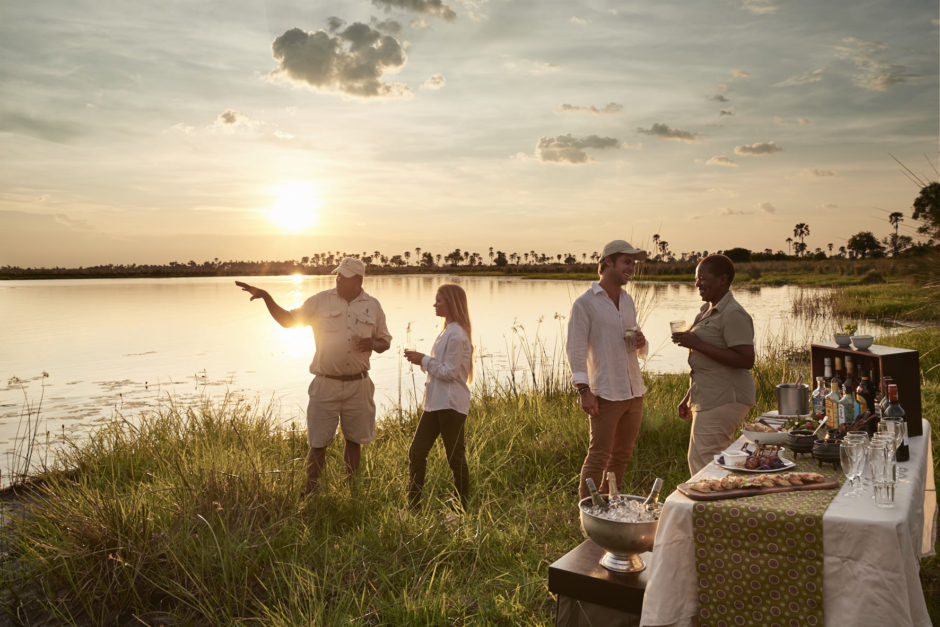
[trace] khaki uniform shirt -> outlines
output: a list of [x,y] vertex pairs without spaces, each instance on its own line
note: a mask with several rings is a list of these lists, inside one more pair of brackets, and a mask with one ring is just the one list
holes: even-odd
[[[733,402],[751,405],[755,404],[755,386],[750,370],[725,366],[699,352],[690,350],[688,360],[691,370],[690,406],[693,410],[702,411]],[[716,305],[704,304],[689,330],[706,343],[721,348],[754,344],[754,329],[751,317],[728,291]]]
[[312,374],[337,376],[357,374],[369,370],[370,351],[358,351],[356,341],[360,338],[384,339],[390,342],[392,338],[387,328],[385,315],[377,299],[362,291],[353,301],[348,302],[338,294],[335,287],[318,293],[308,299],[298,308],[291,311],[297,321],[312,327],[316,346],[316,351],[309,369]]

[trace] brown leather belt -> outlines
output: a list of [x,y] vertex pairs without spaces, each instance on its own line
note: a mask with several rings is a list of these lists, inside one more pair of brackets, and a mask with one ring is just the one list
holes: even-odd
[[332,375],[322,374],[316,376],[321,376],[332,379],[346,382],[360,380],[368,377],[368,371],[364,371],[356,374],[348,375]]

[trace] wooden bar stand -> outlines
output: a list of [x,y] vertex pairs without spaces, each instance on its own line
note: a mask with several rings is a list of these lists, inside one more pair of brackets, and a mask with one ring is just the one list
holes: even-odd
[[641,558],[648,568],[638,573],[617,573],[608,570],[598,563],[605,553],[603,549],[588,539],[549,566],[548,590],[559,597],[556,615],[556,626],[594,625],[638,625],[647,581],[647,572],[654,555],[650,552],[641,554]]

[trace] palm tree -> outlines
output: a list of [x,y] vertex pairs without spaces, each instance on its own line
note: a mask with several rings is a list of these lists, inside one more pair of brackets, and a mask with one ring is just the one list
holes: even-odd
[[793,238],[789,237],[787,237],[785,241],[787,242],[788,246],[788,255],[791,254],[791,247],[793,240]]
[[890,224],[894,227],[895,231],[893,240],[891,241],[892,247],[892,256],[897,256],[899,249],[898,229],[900,224],[903,220],[903,212],[892,212],[888,217]]
[[828,252],[829,250],[830,258],[832,255],[833,247],[835,246],[831,242],[827,244]]
[[795,225],[793,233],[795,237],[800,237],[801,247],[800,245],[801,251],[805,249],[805,245],[804,238],[810,234],[810,227],[805,223],[799,223]]

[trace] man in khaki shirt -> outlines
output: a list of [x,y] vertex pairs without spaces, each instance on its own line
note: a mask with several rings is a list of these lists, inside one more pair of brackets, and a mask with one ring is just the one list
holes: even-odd
[[308,389],[307,428],[309,449],[306,462],[307,481],[305,493],[310,493],[316,490],[325,459],[326,447],[334,437],[338,422],[345,439],[344,458],[348,475],[351,479],[360,466],[362,445],[371,442],[375,436],[375,422],[374,385],[368,375],[370,352],[382,353],[390,347],[391,336],[386,325],[385,315],[378,301],[361,289],[366,266],[359,260],[347,256],[333,271],[336,275],[336,287],[316,294],[305,301],[299,308],[288,311],[278,305],[267,291],[236,281],[236,285],[251,295],[251,300],[262,298],[271,316],[283,327],[310,325],[313,329],[316,349],[309,371],[315,376]]
[[679,418],[693,420],[688,455],[689,470],[693,476],[733,442],[735,431],[755,402],[755,387],[750,370],[755,362],[753,320],[731,294],[730,286],[734,276],[734,266],[730,259],[722,255],[709,255],[701,261],[696,269],[696,285],[705,303],[688,331],[673,334],[672,339],[678,345],[689,349],[690,388],[678,407]]

